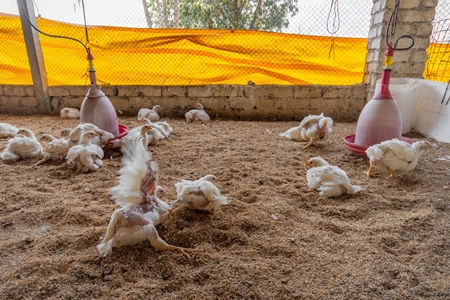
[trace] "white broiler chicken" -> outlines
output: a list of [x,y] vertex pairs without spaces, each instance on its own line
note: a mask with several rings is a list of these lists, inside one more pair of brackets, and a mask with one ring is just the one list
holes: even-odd
[[195,181],[185,180],[175,183],[177,194],[177,199],[170,204],[170,209],[168,213],[168,217],[177,207],[187,207],[193,210],[197,210],[203,212],[207,212],[213,214],[221,205],[230,203],[226,197],[221,195],[219,190],[213,183],[215,176],[211,175],[207,175]]
[[406,142],[396,139],[392,139],[372,146],[366,149],[366,154],[370,161],[370,166],[366,174],[369,178],[374,175],[373,168],[388,172],[390,177],[395,178],[399,176],[395,172],[407,172],[413,170],[417,165],[419,157],[421,151],[426,149],[433,148],[432,144],[427,141],[418,141],[413,143],[412,145]]
[[307,176],[308,188],[314,190],[319,191],[321,196],[332,197],[336,197],[345,194],[355,194],[363,189],[360,186],[352,185],[345,171],[336,166],[331,166],[327,161],[320,157],[313,157],[306,160]]
[[91,123],[80,123],[70,132],[69,137],[68,147],[69,149],[75,145],[79,143],[80,140],[83,133],[87,131],[94,131],[98,134],[92,139],[91,144],[97,145],[101,147],[105,146],[109,140],[114,138],[113,134],[105,130],[103,130]]
[[42,159],[38,161],[35,165],[39,165],[49,160],[56,161],[63,160],[66,158],[68,151],[68,140],[65,138],[61,138],[57,139],[57,138],[50,134],[42,134],[40,140],[47,142],[44,148],[44,155]]
[[197,103],[194,107],[196,108],[189,111],[185,114],[186,121],[189,123],[189,122],[200,121],[204,122],[206,121],[210,121],[210,117],[209,116],[204,109],[203,105],[199,103]]
[[154,145],[165,138],[160,132],[159,130],[153,127],[154,126],[147,125],[151,127],[150,128],[146,133],[148,146],[149,145]]
[[162,195],[164,189],[158,185],[157,164],[152,158],[151,154],[144,145],[144,142],[138,140],[133,146],[133,150],[124,155],[122,161],[122,166],[119,171],[118,182],[117,186],[110,188],[109,192],[117,205],[121,206],[112,214],[105,236],[97,248],[101,256],[106,256],[112,253],[113,249],[128,245],[133,245],[148,239],[153,247],[159,250],[176,250],[183,254],[189,258],[188,252],[194,250],[170,245],[163,240],[159,235],[155,227],[163,221],[163,217],[167,212],[169,208],[168,204],[158,198],[157,194]]
[[120,148],[122,153],[125,154],[133,150],[135,146],[134,147],[134,142],[135,144],[137,140],[141,140],[145,147],[148,147],[149,143],[149,139],[147,135],[147,131],[151,130],[153,128],[149,125],[146,124],[141,126],[134,128],[128,132],[125,136],[120,139],[116,140],[114,140],[112,144],[114,148]]
[[173,131],[172,127],[165,121],[155,122],[153,122],[146,118],[139,119],[141,124],[147,124],[159,131],[164,138],[168,138]]
[[0,138],[6,138],[15,137],[19,129],[15,126],[7,123],[0,123]]
[[76,119],[80,118],[80,112],[78,109],[74,108],[64,107],[66,108],[61,109],[60,113],[60,117],[63,118],[72,119]]
[[299,126],[291,128],[285,132],[278,135],[280,135],[295,141],[304,141],[309,142],[302,148],[308,148],[317,141],[324,140],[331,134],[332,130],[333,121],[330,117],[325,117],[323,113],[319,115],[310,115],[304,118],[301,122]]
[[82,173],[93,171],[97,171],[103,164],[102,158],[103,160],[104,153],[101,147],[95,144],[91,144],[91,140],[98,136],[98,133],[94,131],[87,131],[82,134],[80,142],[76,145],[69,149],[66,157],[67,165],[69,168]]
[[138,113],[137,119],[139,122],[142,118],[146,118],[153,122],[158,121],[160,118],[159,113],[162,109],[160,105],[154,105],[152,109],[146,108],[141,108]]
[[25,128],[21,128],[17,131],[17,135],[13,138],[9,140],[7,146],[0,155],[0,159],[7,161],[15,161],[21,158],[31,158],[42,157],[43,153],[43,149],[42,146],[36,138],[34,134],[31,130]]
[[65,138],[63,139],[69,140],[70,133],[72,132],[72,128],[66,128],[62,129],[60,134],[60,138]]

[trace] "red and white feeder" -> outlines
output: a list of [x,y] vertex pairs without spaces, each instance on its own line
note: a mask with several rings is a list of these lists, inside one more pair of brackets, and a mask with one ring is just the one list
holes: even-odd
[[402,116],[398,105],[394,100],[390,92],[389,87],[391,72],[390,66],[392,65],[394,49],[391,43],[385,54],[384,67],[382,75],[380,88],[369,102],[364,107],[358,119],[356,133],[348,136],[344,137],[344,143],[346,148],[355,153],[361,155],[366,155],[365,150],[372,145],[395,138],[411,143],[412,141],[401,136],[402,132]]

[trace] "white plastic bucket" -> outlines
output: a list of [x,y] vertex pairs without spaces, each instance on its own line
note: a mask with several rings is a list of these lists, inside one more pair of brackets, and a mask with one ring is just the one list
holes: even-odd
[[[394,99],[399,106],[402,116],[402,134],[410,132],[413,127],[415,114],[415,109],[417,104],[419,92],[420,81],[416,79],[412,78],[390,78],[389,90]],[[377,80],[375,89],[377,92],[380,88],[380,80]]]

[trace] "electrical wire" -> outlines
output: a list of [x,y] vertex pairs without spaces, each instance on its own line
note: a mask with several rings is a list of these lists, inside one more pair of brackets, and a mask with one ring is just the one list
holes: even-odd
[[84,22],[85,31],[86,41],[86,45],[89,45],[89,39],[87,25],[86,17],[85,8],[84,0],[80,1],[82,2],[82,6]]
[[[392,44],[389,41],[389,29],[391,29],[391,31],[390,35],[393,36],[395,33],[396,28],[397,24],[398,13],[400,6],[400,0],[396,0],[394,8],[388,22],[386,30],[385,39],[387,47],[392,50],[408,50],[414,46],[414,38],[410,35],[402,35],[395,40]],[[411,40],[411,44],[407,47],[399,48],[396,47],[397,43],[403,38],[407,38]],[[391,22],[392,24],[392,29],[391,27]]]
[[[31,21],[25,9],[24,2],[26,0],[21,0],[20,3],[21,3],[21,7],[26,18],[31,27],[35,29],[38,32],[44,35],[55,38],[60,38],[72,40],[77,42],[81,44],[85,49],[88,54],[89,52],[89,50],[87,46],[81,41],[75,38],[64,36],[54,35],[46,33],[37,28]],[[87,33],[87,27],[85,27],[86,29],[86,35]]]

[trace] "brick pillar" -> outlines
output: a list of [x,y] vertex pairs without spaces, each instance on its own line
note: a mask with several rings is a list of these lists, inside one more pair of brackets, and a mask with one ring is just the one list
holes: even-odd
[[[414,46],[410,49],[406,51],[395,51],[391,75],[392,78],[404,77],[415,78],[423,78],[423,73],[425,69],[425,64],[428,57],[426,51],[430,43],[430,35],[432,31],[432,21],[435,15],[435,9],[439,0],[401,0],[394,37],[389,36],[389,42],[394,42],[400,35],[411,35],[414,39]],[[384,55],[387,48],[385,40],[386,29],[390,17],[395,6],[395,0],[373,0],[372,15],[368,40],[368,53],[366,57],[365,82],[369,84],[368,97],[368,101],[372,97],[377,80],[380,79],[383,68]],[[410,44],[410,39],[405,38],[399,41],[397,47],[405,47]]]

